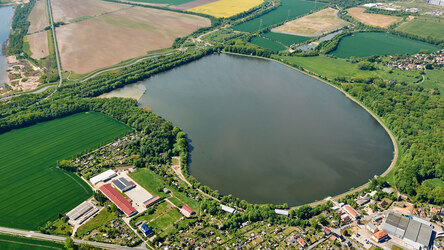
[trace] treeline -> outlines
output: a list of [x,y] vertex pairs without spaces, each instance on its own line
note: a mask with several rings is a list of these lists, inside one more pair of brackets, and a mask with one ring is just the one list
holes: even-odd
[[12,24],[11,26],[12,30],[9,36],[9,43],[5,53],[8,55],[20,55],[23,51],[23,39],[27,34],[30,23],[28,20],[28,17],[34,6],[36,0],[30,0],[27,4],[18,5],[13,18]]
[[398,190],[422,201],[427,201],[443,205],[444,189],[438,186],[423,185],[424,181],[435,178],[444,180],[444,159],[441,154],[444,150],[444,135],[442,131],[442,119],[444,115],[444,99],[439,96],[431,95],[419,85],[391,82],[378,81],[378,83],[368,84],[361,83],[347,84],[344,89],[383,119],[386,124],[398,140],[401,153],[395,171],[394,180]]
[[234,53],[257,56],[265,57],[269,58],[273,52],[272,50],[266,49],[261,48],[256,45],[249,43],[246,42],[240,39],[236,39],[234,40],[228,41],[226,46],[224,47],[224,51]]
[[363,12],[366,13],[381,14],[386,15],[402,17],[406,17],[410,16],[419,15],[418,13],[415,13],[403,11],[394,11],[382,9],[376,8],[365,8],[367,9]]

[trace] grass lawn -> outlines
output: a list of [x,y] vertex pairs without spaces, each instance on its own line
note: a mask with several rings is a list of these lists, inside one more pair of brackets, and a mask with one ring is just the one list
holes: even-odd
[[235,26],[232,28],[235,30],[247,32],[252,32],[281,23],[285,21],[289,21],[295,18],[305,14],[317,8],[320,8],[326,4],[312,1],[296,0],[281,0],[281,5],[275,9],[265,14],[248,21]]
[[172,203],[178,207],[181,207],[185,204],[177,198],[175,197],[171,197],[167,199],[172,202]]
[[138,168],[136,172],[130,173],[130,177],[135,180],[135,181],[149,192],[154,195],[158,195],[161,197],[166,197],[165,193],[161,192],[158,191],[158,188],[164,186],[164,181],[157,175],[153,172],[147,168]]
[[312,38],[309,37],[305,37],[293,35],[279,33],[269,32],[264,34],[261,36],[268,38],[272,40],[278,41],[287,46],[291,46],[292,44],[299,43],[306,41]]
[[250,42],[254,44],[263,48],[270,49],[274,51],[279,51],[287,49],[282,45],[272,40],[260,37],[253,37]]
[[177,209],[173,208],[168,212],[164,214],[155,220],[149,223],[149,227],[154,228],[152,229],[156,232],[159,232],[164,229],[170,225],[171,225],[180,218],[182,217],[182,214],[179,213]]
[[63,243],[59,243],[34,239],[32,238],[0,234],[0,249],[5,250],[14,250],[23,249],[36,250],[59,249],[65,249]]
[[444,94],[444,82],[442,79],[442,78],[444,74],[444,70],[442,69],[434,69],[432,70],[426,70],[425,79],[423,83],[423,86],[424,88],[433,89],[437,88],[440,92],[442,97]]
[[47,222],[56,220],[58,213],[65,213],[92,195],[90,187],[82,180],[74,174],[56,168],[57,160],[70,159],[80,153],[88,151],[124,135],[130,131],[129,127],[101,113],[89,112],[91,113],[79,113],[71,116],[37,124],[29,127],[13,130],[0,135],[0,197],[2,201],[0,205],[0,226],[28,229],[36,229]]
[[147,214],[147,213],[143,215],[135,217],[133,220],[136,222],[140,221],[144,221],[148,222],[155,218],[156,218],[163,214],[164,212],[169,210],[173,208],[168,202],[164,201],[161,201],[163,202],[157,204],[155,211],[151,214]]
[[394,35],[381,32],[360,32],[342,38],[339,43],[336,50],[330,53],[341,58],[348,58],[352,56],[357,57],[362,57],[374,55],[384,55],[407,54],[414,54],[423,49],[431,51],[435,51],[440,49],[440,47],[420,41]]
[[198,201],[194,199],[190,198],[184,194],[184,193],[173,190],[172,191],[173,195],[178,198],[178,199],[186,204],[191,208],[192,208],[197,214],[200,209],[200,205],[199,201]]
[[398,70],[394,70],[391,74],[384,70],[376,70],[372,71],[360,70],[357,64],[354,64],[343,59],[338,59],[324,56],[308,57],[284,56],[278,56],[277,58],[287,61],[291,64],[295,64],[303,67],[308,70],[324,76],[330,79],[335,79],[336,77],[359,78],[380,77],[387,80],[395,80],[404,81],[410,83],[417,82],[420,76],[419,72],[407,72]]
[[424,181],[423,184],[430,184],[435,187],[439,187],[443,189],[444,191],[444,181],[440,180],[442,179],[435,178],[433,179],[429,179]]
[[85,224],[78,228],[76,232],[76,237],[81,238],[87,233],[104,225],[109,221],[118,217],[115,213],[109,212],[106,208],[101,211],[100,211],[98,215],[91,219]]
[[408,33],[418,35],[423,37],[427,37],[429,36],[438,39],[444,40],[444,18],[435,17],[431,17],[419,16],[421,17],[416,17],[412,20],[403,24],[395,29],[401,31]]

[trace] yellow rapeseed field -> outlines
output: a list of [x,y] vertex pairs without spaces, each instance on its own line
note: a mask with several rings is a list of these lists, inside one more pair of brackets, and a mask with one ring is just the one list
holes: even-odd
[[263,0],[221,0],[214,2],[189,9],[187,10],[193,12],[207,14],[219,18],[225,17],[229,17],[243,12],[263,3]]

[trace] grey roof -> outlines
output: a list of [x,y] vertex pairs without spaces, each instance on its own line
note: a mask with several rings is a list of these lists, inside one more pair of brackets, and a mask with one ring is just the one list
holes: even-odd
[[76,207],[72,210],[67,213],[66,215],[69,219],[76,220],[87,212],[93,208],[93,206],[89,201],[85,201]]
[[421,228],[418,235],[417,242],[425,246],[429,246],[432,240],[433,229],[430,227],[424,224],[421,224]]
[[371,222],[370,222],[366,225],[372,230],[376,230],[378,228]]
[[410,221],[408,229],[406,230],[405,237],[406,238],[413,241],[416,241],[419,231],[421,227],[421,223],[420,223],[416,221],[412,220],[413,221]]
[[124,178],[122,177],[120,178],[119,178],[113,181],[113,183],[118,189],[122,191],[126,191],[126,189],[128,189],[132,187],[133,185]]

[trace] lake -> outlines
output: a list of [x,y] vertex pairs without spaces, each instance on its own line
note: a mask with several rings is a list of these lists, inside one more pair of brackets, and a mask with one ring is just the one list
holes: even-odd
[[[0,6],[0,44],[3,49],[3,46],[7,40],[9,35],[12,22],[12,19],[14,10],[12,6]],[[0,87],[4,86],[4,83],[6,83],[8,78],[8,75],[6,71],[8,67],[7,60],[4,54],[2,49],[0,49]]]
[[232,194],[250,202],[298,205],[338,194],[363,184],[375,175],[383,173],[390,165],[393,155],[393,146],[387,133],[371,115],[336,89],[318,80],[275,62],[254,58],[221,54],[208,56],[199,60],[152,77],[142,82],[111,92],[110,96],[132,92],[131,88],[146,89],[139,101],[142,105],[150,107],[153,111],[181,128],[187,133],[192,147],[190,173],[202,183],[225,194]]
[[362,57],[374,55],[384,55],[407,54],[415,54],[424,49],[432,52],[440,49],[440,47],[420,41],[394,35],[381,32],[359,32],[342,38],[339,42],[337,49],[330,53],[341,58],[347,58],[352,56],[357,57]]

